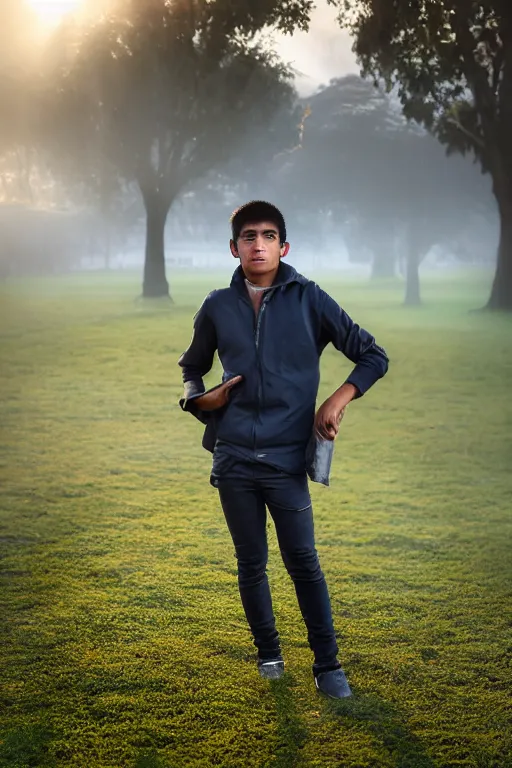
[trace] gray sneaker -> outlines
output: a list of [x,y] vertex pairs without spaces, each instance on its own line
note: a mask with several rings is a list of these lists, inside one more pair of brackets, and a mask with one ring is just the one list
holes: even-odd
[[258,670],[261,677],[268,680],[279,679],[284,673],[284,661],[282,657],[278,657],[274,659],[270,659],[258,660]]
[[316,687],[319,691],[331,698],[340,699],[350,697],[352,694],[349,684],[342,669],[338,669],[318,674],[314,679]]

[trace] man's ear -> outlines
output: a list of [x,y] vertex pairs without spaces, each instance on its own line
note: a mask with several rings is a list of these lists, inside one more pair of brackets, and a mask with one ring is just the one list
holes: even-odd
[[230,249],[232,254],[234,258],[240,258],[238,252],[237,247],[235,242],[231,239],[230,242]]
[[283,258],[287,256],[289,252],[290,248],[290,244],[287,242],[281,246],[281,250],[280,257]]

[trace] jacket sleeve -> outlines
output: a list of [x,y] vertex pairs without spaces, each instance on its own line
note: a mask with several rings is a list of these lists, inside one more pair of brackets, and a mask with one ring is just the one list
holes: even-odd
[[357,388],[356,398],[362,396],[374,383],[385,375],[388,369],[389,359],[384,349],[376,344],[375,338],[367,331],[356,324],[346,312],[324,291],[318,289],[317,297],[321,327],[321,346],[324,347],[329,342],[356,365],[346,380]]
[[183,410],[191,410],[201,421],[206,422],[199,409],[193,407],[193,401],[205,391],[203,377],[211,370],[217,346],[217,340],[215,327],[208,313],[208,296],[194,317],[193,334],[191,342],[187,350],[179,358],[178,363],[182,369],[182,374],[184,385],[184,396],[180,400],[180,404]]

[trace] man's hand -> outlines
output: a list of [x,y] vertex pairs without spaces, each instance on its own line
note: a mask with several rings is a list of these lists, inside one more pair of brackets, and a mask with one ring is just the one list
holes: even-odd
[[337,437],[339,430],[339,426],[344,415],[346,406],[353,399],[357,392],[356,386],[348,383],[345,383],[332,395],[323,403],[316,413],[314,427],[317,434],[322,438],[328,440],[333,440]]
[[316,413],[315,422],[315,432],[322,438],[328,440],[334,440],[337,436],[339,430],[339,426],[345,411],[345,407],[340,409],[335,398],[331,397],[325,401]]
[[204,411],[213,411],[223,407],[228,403],[230,392],[233,387],[242,381],[243,376],[235,376],[235,377],[224,383],[212,391],[194,400],[194,404],[200,409]]

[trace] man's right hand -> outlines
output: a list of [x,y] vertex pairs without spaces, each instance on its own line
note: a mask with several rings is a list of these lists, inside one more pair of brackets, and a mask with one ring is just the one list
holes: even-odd
[[227,381],[212,391],[199,397],[194,399],[194,403],[201,411],[213,411],[223,407],[228,403],[231,389],[242,381],[243,377],[239,375]]

